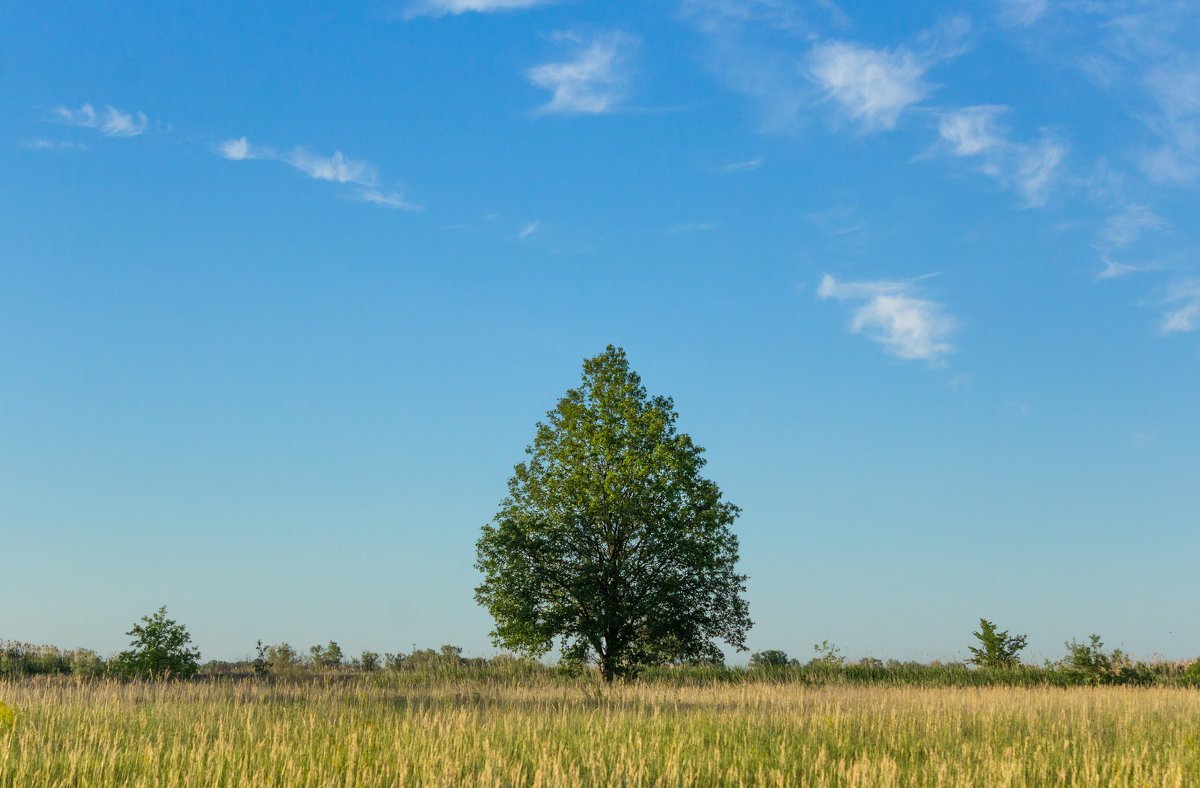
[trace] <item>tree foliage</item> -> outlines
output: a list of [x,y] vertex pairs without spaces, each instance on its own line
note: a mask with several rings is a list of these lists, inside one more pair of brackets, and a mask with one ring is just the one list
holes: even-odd
[[785,651],[776,649],[770,649],[752,653],[749,660],[749,668],[754,669],[776,669],[789,667],[792,663]]
[[671,398],[649,397],[622,350],[609,345],[605,352],[584,362],[581,386],[569,390],[538,427],[526,461],[515,466],[507,497],[477,543],[477,564],[484,577],[475,598],[488,608],[497,623],[492,635],[497,645],[532,656],[546,654],[558,640],[564,662],[597,662],[606,681],[632,675],[643,665],[721,659],[717,638],[741,650],[750,621],[743,595],[746,577],[735,572],[739,544],[730,527],[740,510],[724,500],[717,485],[701,476],[703,450],[676,429],[677,416]]
[[974,646],[968,647],[972,655],[968,662],[984,668],[1010,668],[1020,665],[1019,652],[1025,648],[1028,638],[1024,635],[1009,636],[1008,631],[998,631],[994,623],[982,618],[980,618],[980,631],[972,633],[981,643],[978,647]]
[[154,614],[144,617],[126,634],[132,637],[130,649],[120,653],[117,658],[117,670],[127,676],[154,679],[189,678],[198,670],[200,651],[191,644],[191,637],[184,626],[168,618],[165,607],[161,607]]
[[1074,640],[1066,643],[1067,654],[1060,663],[1061,668],[1072,683],[1093,685],[1112,684],[1150,684],[1154,677],[1146,665],[1135,662],[1119,648],[1108,653],[1099,634],[1091,634],[1087,643],[1081,643]]

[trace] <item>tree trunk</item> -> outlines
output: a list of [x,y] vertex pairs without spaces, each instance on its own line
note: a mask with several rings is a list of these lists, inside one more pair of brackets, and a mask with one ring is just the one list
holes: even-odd
[[610,657],[606,655],[601,655],[600,660],[600,667],[605,684],[611,684],[615,677],[615,671]]

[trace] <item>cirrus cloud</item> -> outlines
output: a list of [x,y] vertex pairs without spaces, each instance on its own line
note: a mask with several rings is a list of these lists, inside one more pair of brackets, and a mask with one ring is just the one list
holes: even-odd
[[226,140],[217,145],[216,152],[224,158],[233,161],[257,160],[276,161],[287,165],[316,180],[348,185],[355,187],[345,198],[387,208],[414,211],[423,210],[423,206],[408,201],[400,191],[384,191],[379,186],[380,179],[376,167],[367,161],[348,158],[339,150],[328,156],[323,156],[301,145],[282,153],[271,147],[254,145],[245,136]]
[[953,156],[972,157],[981,162],[981,171],[1016,189],[1023,196],[1026,207],[1040,207],[1045,205],[1062,176],[1062,167],[1070,147],[1050,131],[1043,129],[1039,138],[1027,143],[1010,141],[999,119],[1010,110],[1006,105],[978,105],[941,113],[939,120],[938,135]]
[[890,130],[895,127],[902,112],[925,97],[929,90],[922,80],[926,67],[914,54],[905,49],[877,50],[841,41],[832,41],[817,45],[809,54],[808,65],[810,75],[826,94],[866,131]]
[[571,45],[576,49],[573,59],[548,63],[530,69],[526,74],[530,82],[551,92],[551,100],[537,110],[544,114],[603,114],[615,110],[628,96],[632,76],[631,59],[640,42],[639,37],[620,31],[612,31],[587,37],[573,32],[559,31],[552,36],[553,40]]
[[88,102],[77,109],[72,109],[62,106],[52,109],[52,117],[58,122],[77,127],[93,129],[107,136],[116,137],[129,137],[142,135],[148,128],[148,119],[144,112],[133,113],[122,111],[108,104],[99,112]]
[[816,294],[819,299],[853,302],[850,331],[882,345],[885,352],[905,360],[922,360],[936,364],[956,348],[948,341],[957,327],[957,321],[947,313],[943,305],[920,297],[912,281],[881,280],[848,282],[840,282],[826,273],[821,281]]
[[466,13],[488,13],[523,10],[550,4],[554,0],[418,0],[409,5],[404,12],[404,18],[409,19],[420,17],[439,17],[449,15],[457,16]]

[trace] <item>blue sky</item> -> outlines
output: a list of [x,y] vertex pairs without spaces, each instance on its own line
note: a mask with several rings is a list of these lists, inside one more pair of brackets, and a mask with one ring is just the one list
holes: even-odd
[[959,4],[752,0],[621,3],[520,0],[400,0],[394,3],[158,4],[10,2],[0,13],[0,505],[0,637],[117,650],[133,620],[163,604],[189,627],[206,657],[241,657],[260,639],[392,651],[449,643],[490,655],[488,616],[472,602],[474,546],[539,418],[578,377],[582,358],[621,344],[651,392],[674,396],[683,429],[708,449],[708,473],[744,512],[737,524],[755,626],[748,644],[804,656],[824,638],[856,657],[961,658],[980,615],[1030,637],[1030,657],[1058,658],[1064,640],[1094,633],[1142,657],[1200,655],[1193,619],[1200,516],[1200,10],[1191,2],[1000,0]]

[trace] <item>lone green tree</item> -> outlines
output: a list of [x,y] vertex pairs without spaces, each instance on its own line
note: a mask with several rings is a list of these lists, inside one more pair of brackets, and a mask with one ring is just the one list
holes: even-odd
[[537,426],[527,460],[515,466],[507,497],[477,543],[477,569],[484,575],[475,597],[495,617],[494,642],[500,647],[532,656],[545,655],[557,640],[565,663],[596,662],[605,681],[634,675],[642,665],[722,660],[717,638],[742,651],[750,621],[744,594],[746,576],[737,573],[738,541],[730,528],[740,509],[723,499],[717,484],[700,476],[704,451],[676,429],[677,416],[671,398],[648,395],[622,349],[609,346],[604,353],[584,361],[581,386],[569,391]]
[[967,661],[980,667],[991,668],[1009,668],[1017,666],[1020,662],[1018,653],[1026,647],[1027,639],[1025,635],[1010,636],[1008,631],[998,631],[994,623],[982,618],[980,618],[980,631],[973,633],[981,645],[967,647],[973,656]]
[[184,626],[168,618],[165,607],[161,607],[154,614],[144,617],[127,633],[131,638],[130,649],[120,653],[117,658],[117,670],[127,676],[157,679],[178,678],[189,678],[197,672],[200,651],[191,644],[191,637]]

